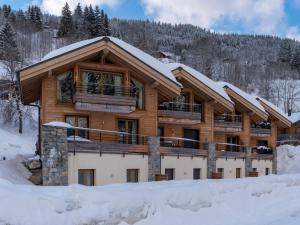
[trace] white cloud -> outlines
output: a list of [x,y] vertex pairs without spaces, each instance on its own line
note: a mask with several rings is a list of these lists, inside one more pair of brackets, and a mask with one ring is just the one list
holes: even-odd
[[113,7],[117,5],[120,1],[120,0],[75,0],[42,0],[41,3],[42,10],[45,12],[56,15],[61,15],[61,11],[66,2],[68,2],[69,5],[72,10],[75,8],[79,1],[82,6],[86,5],[90,5],[90,4],[94,6],[97,5],[101,7],[101,6],[106,5],[110,7]]
[[261,34],[274,34],[286,29],[286,25],[284,7],[284,0],[183,0],[141,0],[145,8],[147,14],[154,15],[155,20],[173,23],[188,23],[200,26],[208,29],[212,29],[222,22],[225,19],[234,25],[237,24],[250,32],[253,32]]

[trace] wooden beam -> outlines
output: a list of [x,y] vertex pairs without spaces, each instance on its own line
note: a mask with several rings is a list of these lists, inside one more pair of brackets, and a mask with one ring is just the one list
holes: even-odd
[[157,88],[159,86],[159,82],[158,81],[154,81],[150,86],[152,88]]
[[109,53],[109,50],[105,48],[105,49],[102,50],[102,52],[101,56],[100,61],[101,64],[105,64],[105,59]]
[[53,76],[53,71],[51,70],[48,71],[48,76],[49,78]]

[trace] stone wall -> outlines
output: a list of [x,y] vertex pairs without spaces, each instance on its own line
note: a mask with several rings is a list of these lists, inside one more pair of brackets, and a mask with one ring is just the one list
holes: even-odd
[[207,167],[207,178],[212,178],[212,173],[216,172],[216,145],[212,143],[210,143],[208,148],[208,152]]
[[161,174],[161,164],[160,145],[160,137],[154,136],[149,136],[148,139],[149,150],[148,157],[148,180],[151,181],[155,181],[155,176]]
[[246,151],[245,166],[245,176],[248,177],[250,172],[252,172],[252,159],[251,155],[252,151],[251,147],[246,147]]
[[67,136],[67,128],[62,127],[58,127],[43,125],[42,128],[42,173],[43,185],[68,185],[68,157]]

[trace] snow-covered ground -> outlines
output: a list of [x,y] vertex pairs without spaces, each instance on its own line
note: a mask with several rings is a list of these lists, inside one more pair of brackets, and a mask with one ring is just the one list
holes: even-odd
[[279,173],[284,175],[273,175],[255,178],[185,181],[158,182],[131,184],[121,184],[93,187],[87,187],[79,185],[74,185],[63,187],[52,187],[34,186],[26,179],[31,175],[21,163],[23,156],[27,157],[34,154],[36,134],[19,135],[12,131],[0,127],[0,151],[1,159],[4,155],[8,160],[0,160],[0,225],[78,225],[160,225],[180,225],[184,224],[193,225],[285,225],[300,225],[300,147],[282,146],[278,149],[278,165]]
[[94,187],[87,187],[76,185],[65,187],[48,187],[21,185],[12,184],[4,180],[0,180],[0,224],[45,225],[107,224],[164,225],[201,224],[208,225],[300,225],[300,174],[296,175],[285,175],[240,179],[181,181],[145,183],[135,184],[123,184]]

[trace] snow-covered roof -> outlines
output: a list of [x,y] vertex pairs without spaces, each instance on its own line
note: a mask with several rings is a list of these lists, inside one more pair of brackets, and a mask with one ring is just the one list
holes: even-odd
[[288,120],[290,120],[288,116],[278,107],[272,103],[261,97],[258,97],[257,95],[257,99],[258,99],[271,108],[282,116]]
[[176,69],[181,68],[190,74],[198,80],[203,83],[208,87],[230,102],[234,104],[231,100],[230,98],[223,88],[224,87],[219,86],[217,83],[206,76],[198,71],[186,65],[179,63],[170,63],[168,64],[167,64],[171,71]]
[[64,122],[58,121],[54,121],[46,123],[43,125],[57,127],[67,128],[71,128],[73,127],[69,124]]
[[119,39],[113,37],[107,36],[101,36],[95,38],[81,41],[55,50],[49,53],[42,58],[41,62],[46,61],[59,56],[73,51],[81,48],[95,43],[105,39],[110,41],[138,59],[163,75],[178,85],[181,86],[181,85],[175,78],[172,73],[166,65],[150,55],[139,49]]
[[291,123],[295,123],[298,122],[300,119],[300,112],[294,112],[296,113],[292,113],[291,116],[288,116],[289,121],[293,122]]
[[265,109],[264,108],[259,102],[256,98],[256,97],[249,94],[235,86],[229,83],[221,81],[219,81],[218,84],[223,88],[227,86],[229,88],[246,100],[261,111],[266,113]]

